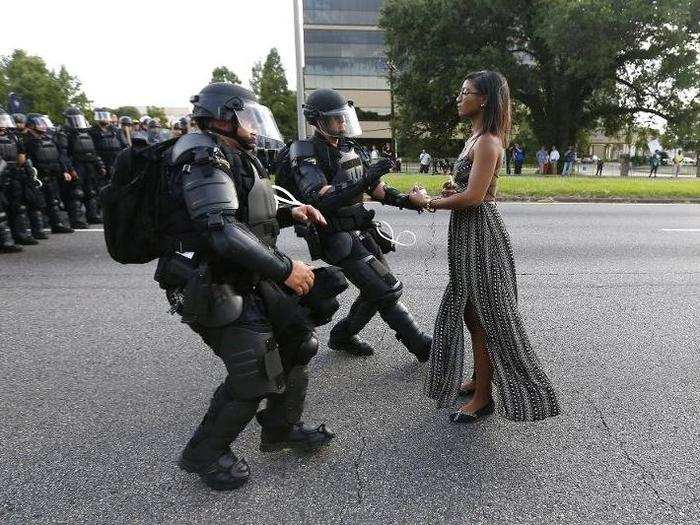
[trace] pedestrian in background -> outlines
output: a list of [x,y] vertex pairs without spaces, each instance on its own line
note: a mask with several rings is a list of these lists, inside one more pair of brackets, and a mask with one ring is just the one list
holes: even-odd
[[558,162],[560,159],[560,154],[556,146],[553,145],[551,151],[549,155],[550,165],[551,163],[551,169],[550,173],[556,175],[558,172]]
[[420,164],[419,173],[429,173],[429,170],[431,162],[431,156],[425,151],[427,150],[423,150],[419,156],[419,162]]
[[562,176],[570,176],[576,159],[576,154],[573,146],[569,146],[564,155],[564,164],[562,172]]
[[513,161],[513,154],[515,147],[513,143],[510,143],[505,153],[506,167],[506,174],[509,175],[511,174],[511,165]]
[[679,177],[680,173],[680,171],[683,161],[684,158],[682,154],[681,150],[677,150],[676,153],[673,158],[673,162],[675,167],[674,177]]
[[595,176],[600,176],[602,177],[603,168],[604,164],[604,160],[602,157],[597,160],[596,165],[596,169]]
[[536,159],[538,164],[538,174],[545,174],[545,166],[549,160],[549,156],[545,147],[546,146],[542,146],[536,155]]
[[525,158],[525,153],[523,147],[516,143],[514,146],[513,152],[514,174],[519,176],[522,172],[522,168]]
[[652,156],[650,160],[650,164],[651,168],[649,175],[650,179],[653,176],[655,179],[657,176],[657,171],[661,161],[660,154],[660,150],[656,150]]
[[370,154],[370,159],[373,163],[379,160],[379,152],[376,147],[376,146],[373,145]]

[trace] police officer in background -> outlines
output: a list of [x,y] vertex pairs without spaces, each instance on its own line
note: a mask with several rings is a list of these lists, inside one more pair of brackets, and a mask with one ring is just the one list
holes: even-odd
[[[326,446],[333,436],[322,424],[312,429],[301,422],[308,382],[307,364],[319,347],[314,330],[299,301],[314,285],[314,271],[301,261],[293,261],[275,248],[279,229],[296,221],[312,221],[324,225],[324,218],[311,206],[278,209],[267,173],[254,155],[257,136],[281,137],[269,110],[257,103],[252,92],[231,83],[212,83],[192,98],[194,119],[203,132],[181,136],[169,152],[168,196],[163,227],[166,243],[177,248],[160,258],[156,277],[173,307],[224,363],[229,374],[215,392],[206,415],[181,454],[180,468],[197,473],[208,486],[220,490],[233,490],[247,481],[250,473],[247,462],[233,454],[229,446],[255,415],[262,427],[260,450],[269,451],[291,448],[310,451]],[[267,398],[266,408],[258,412],[260,401]],[[195,252],[191,259],[181,252]],[[121,155],[115,170],[120,173]]]
[[[26,161],[26,156],[21,152],[22,147],[15,132],[15,123],[11,116],[0,107],[0,159],[5,162],[5,170],[0,176],[0,199],[4,199],[5,210],[14,241],[21,245],[35,245],[39,242],[32,236],[28,214],[27,192],[24,187],[27,180],[27,171],[29,167]],[[34,181],[32,177],[32,186]]]
[[[52,233],[72,233],[73,229],[65,224],[61,211],[61,183],[70,184],[74,177],[70,172],[72,167],[66,152],[58,143],[54,134],[50,131],[45,117],[39,114],[31,113],[27,115],[27,132],[24,136],[23,143],[25,151],[33,166],[37,169],[44,200],[43,205],[43,211],[48,217]],[[31,223],[34,232],[35,223]],[[67,208],[73,204],[66,203]]]
[[[91,136],[88,132],[90,126],[87,120],[78,108],[72,107],[64,110],[65,124],[59,135],[62,143],[71,159],[73,167],[77,175],[77,180],[71,183],[70,191],[84,204],[86,220],[90,224],[102,224],[102,218],[97,198],[100,189],[106,182],[107,170],[102,160],[98,155]],[[71,225],[75,228],[78,222],[77,218],[71,218]],[[80,213],[79,209],[74,213]]]
[[38,171],[34,167],[30,158],[26,155],[25,140],[28,135],[28,128],[26,127],[27,117],[21,113],[14,113],[12,117],[16,125],[15,136],[17,140],[21,156],[21,165],[18,174],[24,202],[27,204],[27,213],[31,227],[31,235],[36,240],[41,240],[48,239],[48,235],[44,231],[44,212],[46,205],[42,184],[38,177]]
[[120,130],[124,138],[125,142],[129,147],[133,144],[131,138],[133,131],[133,120],[128,116],[123,116],[119,118]]
[[7,213],[12,205],[10,200],[12,195],[11,180],[18,158],[19,153],[16,140],[9,135],[8,130],[15,127],[14,120],[0,107],[0,253],[14,253],[21,252],[22,248],[16,245],[10,227],[10,215]]
[[361,135],[361,130],[354,107],[337,90],[319,89],[310,94],[304,107],[305,118],[317,130],[309,140],[293,142],[289,150],[292,172],[299,199],[318,208],[328,220],[329,228],[318,230],[322,260],[341,267],[345,275],[360,291],[346,318],[337,323],[331,331],[329,347],[356,355],[373,355],[373,348],[356,336],[377,312],[407,349],[421,362],[428,361],[432,338],[421,331],[404,305],[400,301],[403,285],[391,272],[383,254],[394,249],[378,233],[373,220],[374,213],[362,205],[364,193],[383,204],[417,210],[407,195],[385,185],[379,178],[390,171],[391,161],[384,157],[371,165],[365,151],[349,139]]
[[94,112],[94,118],[95,124],[90,128],[89,132],[92,138],[97,153],[102,160],[107,171],[107,178],[111,177],[114,162],[118,153],[129,145],[128,144],[119,129],[111,124],[111,113],[104,108],[97,108]]

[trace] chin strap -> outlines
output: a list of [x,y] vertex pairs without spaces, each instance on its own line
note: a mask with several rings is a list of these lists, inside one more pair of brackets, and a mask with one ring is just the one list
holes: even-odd
[[[395,245],[407,247],[415,245],[417,241],[416,234],[410,230],[403,230],[396,236],[391,225],[385,221],[375,221],[375,227],[379,236]],[[398,240],[404,235],[408,235],[411,239],[407,242],[402,242]],[[388,230],[388,235],[384,233],[380,227],[382,227]]]

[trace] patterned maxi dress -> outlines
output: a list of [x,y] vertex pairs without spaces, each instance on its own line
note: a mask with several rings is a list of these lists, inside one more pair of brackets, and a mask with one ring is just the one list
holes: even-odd
[[[452,211],[448,238],[449,282],[442,299],[435,325],[429,373],[424,386],[425,394],[438,401],[438,407],[447,407],[453,403],[463,378],[464,350],[464,314],[466,305],[471,302],[487,335],[487,350],[493,369],[493,379],[500,402],[499,411],[502,416],[515,421],[534,421],[557,415],[559,408],[556,395],[550,382],[532,348],[517,306],[517,289],[514,259],[508,234],[495,202],[484,202],[463,211]],[[471,149],[468,142],[455,165],[455,184],[460,192],[466,188],[472,163],[469,153]]]

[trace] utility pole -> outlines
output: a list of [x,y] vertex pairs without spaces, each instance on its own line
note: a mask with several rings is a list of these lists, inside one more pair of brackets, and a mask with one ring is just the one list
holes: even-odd
[[304,66],[303,62],[304,58],[303,45],[303,16],[301,0],[293,0],[294,8],[295,38],[296,64],[296,69],[297,81],[296,85],[297,111],[298,139],[302,140],[306,138],[306,126],[302,106],[304,102]]

